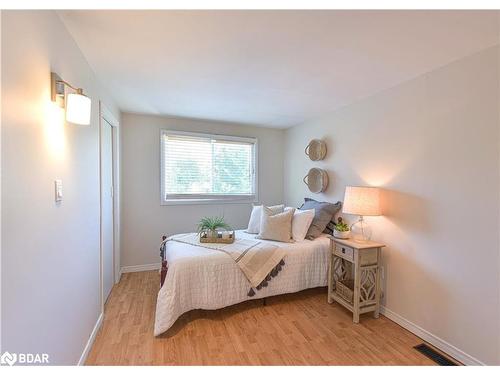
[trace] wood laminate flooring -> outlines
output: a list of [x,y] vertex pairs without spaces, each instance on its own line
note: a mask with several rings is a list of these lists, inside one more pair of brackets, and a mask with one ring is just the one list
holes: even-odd
[[262,300],[250,301],[215,311],[198,310],[189,312],[180,317],[171,329],[156,339],[153,334],[156,298],[159,287],[159,273],[154,271],[123,274],[120,283],[115,285],[105,307],[104,320],[87,359],[86,365],[435,365],[432,361],[415,350],[413,346],[423,342],[419,338],[383,316],[375,320],[370,313],[361,316],[360,324],[352,324],[352,315],[338,304],[328,305],[325,287],[292,294],[267,298],[267,306],[263,305]]

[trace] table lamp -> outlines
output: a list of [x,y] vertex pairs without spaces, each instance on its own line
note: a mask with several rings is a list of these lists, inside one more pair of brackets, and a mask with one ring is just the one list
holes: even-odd
[[354,240],[362,242],[369,241],[372,233],[371,229],[364,221],[363,216],[376,216],[381,215],[380,204],[380,190],[375,187],[366,187],[346,186],[343,206],[343,213],[357,215],[359,215],[359,220],[351,225],[351,230]]

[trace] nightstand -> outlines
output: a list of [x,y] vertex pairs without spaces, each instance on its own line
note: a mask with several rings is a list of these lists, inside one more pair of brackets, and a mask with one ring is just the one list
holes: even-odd
[[351,240],[346,240],[330,237],[330,245],[328,276],[328,303],[337,302],[349,310],[353,313],[353,322],[358,323],[360,314],[369,312],[373,312],[375,318],[379,318],[380,302],[380,266],[381,250],[385,245],[371,241],[363,242],[358,242]]

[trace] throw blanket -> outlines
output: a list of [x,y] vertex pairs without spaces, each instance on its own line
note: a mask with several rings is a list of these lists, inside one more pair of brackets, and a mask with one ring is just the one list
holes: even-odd
[[[180,234],[169,237],[166,241],[175,241],[219,251],[226,253],[233,259],[253,287],[259,290],[263,287],[266,287],[271,278],[276,276],[285,264],[283,259],[285,255],[285,250],[277,246],[263,243],[259,241],[246,239],[236,239],[232,244],[212,243],[200,243],[197,233],[189,233],[187,234]],[[255,292],[251,287],[247,296],[255,296]]]

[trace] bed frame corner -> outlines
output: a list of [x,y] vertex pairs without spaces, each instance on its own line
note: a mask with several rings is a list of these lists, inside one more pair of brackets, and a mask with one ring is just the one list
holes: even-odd
[[163,234],[162,239],[162,243],[160,247],[161,264],[160,277],[160,289],[163,285],[167,274],[168,268],[168,263],[165,258],[165,241],[167,238],[167,236]]

